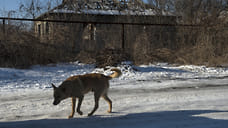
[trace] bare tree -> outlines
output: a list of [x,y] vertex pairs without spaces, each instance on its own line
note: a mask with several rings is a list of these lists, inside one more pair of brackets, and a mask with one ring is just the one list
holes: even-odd
[[22,14],[23,17],[28,17],[35,18],[46,11],[48,11],[52,9],[54,7],[60,4],[61,4],[60,0],[22,0],[19,5],[19,10]]
[[222,12],[227,11],[228,0],[174,0],[174,4],[176,13],[177,14],[183,17],[184,22],[194,24],[205,24],[205,23],[209,25],[221,22],[221,18],[220,17],[222,13]]
[[24,18],[25,17],[37,18],[35,17],[38,16],[42,11],[42,10],[44,7],[40,1],[41,0],[23,0],[20,4],[19,10],[24,14]]
[[216,22],[221,22],[221,14],[228,10],[228,0],[148,0],[148,3],[156,13],[156,14],[160,15],[165,14],[174,14],[178,16],[181,16],[183,20],[185,23],[196,24],[209,24],[207,25],[218,23]]
[[148,0],[148,4],[151,6],[154,11],[155,11],[156,15],[164,15],[169,14],[174,11],[174,0]]

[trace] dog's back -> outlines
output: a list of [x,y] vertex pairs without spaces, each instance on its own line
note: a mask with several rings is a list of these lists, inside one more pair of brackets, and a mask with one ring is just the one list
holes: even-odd
[[121,72],[119,69],[114,69],[110,70],[115,72],[114,73],[108,76],[104,75],[105,74],[95,73],[87,74],[83,75],[79,75],[70,77],[67,79],[65,80],[68,81],[78,81],[76,82],[80,85],[74,85],[77,86],[82,85],[83,87],[83,92],[84,94],[89,92],[90,91],[97,91],[102,90],[107,91],[107,90],[109,87],[109,81],[110,79],[119,77],[122,73]]
[[107,90],[109,88],[109,84],[108,80],[109,80],[106,75],[95,73],[91,73],[93,74],[87,74],[78,76],[81,81],[83,84],[84,89],[83,93],[88,93],[86,92],[92,91]]

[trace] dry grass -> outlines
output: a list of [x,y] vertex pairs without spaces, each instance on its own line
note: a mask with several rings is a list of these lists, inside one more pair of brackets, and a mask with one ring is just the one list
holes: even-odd
[[33,65],[40,64],[42,65],[52,63],[63,62],[72,61],[73,56],[72,53],[67,52],[63,47],[57,45],[53,45],[40,43],[40,41],[30,33],[26,32],[20,32],[20,34],[15,32],[11,34],[11,35],[6,38],[10,40],[2,40],[0,44],[0,67],[4,67],[27,68]]

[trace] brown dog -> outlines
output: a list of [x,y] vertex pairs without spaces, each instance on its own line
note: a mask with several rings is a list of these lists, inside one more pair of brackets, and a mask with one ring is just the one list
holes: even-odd
[[75,112],[75,108],[76,98],[79,98],[79,101],[77,107],[77,111],[80,115],[84,114],[80,111],[80,109],[84,96],[84,94],[89,93],[87,92],[92,91],[94,92],[95,104],[94,109],[87,115],[89,116],[93,115],[96,110],[97,110],[99,103],[99,98],[102,97],[107,101],[109,105],[109,109],[108,112],[110,113],[112,110],[112,102],[107,95],[109,86],[109,81],[110,79],[119,77],[121,75],[121,71],[118,69],[113,69],[110,71],[114,71],[114,73],[109,76],[106,76],[102,74],[96,73],[81,75],[74,76],[70,77],[64,81],[62,83],[59,87],[56,87],[53,83],[52,85],[54,89],[54,100],[53,104],[56,105],[60,103],[63,100],[67,98],[72,97],[72,112],[69,118],[73,118]]

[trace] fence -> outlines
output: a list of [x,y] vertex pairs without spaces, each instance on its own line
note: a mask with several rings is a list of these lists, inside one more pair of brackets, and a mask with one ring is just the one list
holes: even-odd
[[[75,59],[83,58],[92,62],[95,62],[99,52],[103,54],[107,53],[109,58],[114,53],[117,54],[115,57],[121,56],[116,51],[121,51],[121,54],[126,54],[125,59],[130,59],[138,64],[163,61],[161,62],[180,63],[203,64],[207,61],[209,65],[222,65],[227,63],[228,55],[228,49],[225,41],[227,40],[226,34],[228,30],[223,27],[198,25],[178,24],[176,21],[171,23],[158,21],[160,22],[138,22],[134,19],[133,21],[129,20],[108,20],[93,20],[93,18],[85,20],[70,20],[34,19],[8,18],[0,17],[2,24],[1,26],[2,30],[0,38],[1,42],[1,60],[0,62],[2,66],[13,66],[26,67],[30,65],[52,63],[63,61],[72,61]],[[18,29],[18,25],[12,24],[15,22],[31,22],[32,26],[29,31],[26,27]],[[108,49],[114,52],[112,53],[104,52]],[[6,22],[11,20],[10,24]],[[119,61],[123,61],[121,57]],[[103,61],[108,59],[106,57]]]
[[[82,18],[80,18],[84,20],[56,20],[38,19],[30,19],[18,18],[14,18],[0,17],[0,18],[2,21],[3,26],[2,29],[4,35],[6,32],[6,21],[18,21],[25,22],[23,21],[36,22],[40,22],[53,23],[72,24],[87,24],[98,25],[96,24],[103,25],[117,25],[122,26],[118,28],[120,29],[122,34],[121,39],[122,43],[122,47],[124,50],[126,27],[124,26],[165,26],[176,27],[180,26],[189,27],[199,27],[202,25],[197,25],[181,24],[177,24],[175,21],[177,17],[171,17],[175,19],[171,19],[173,22],[170,23],[166,22],[161,23],[161,21],[157,22],[150,22],[155,20],[156,19],[149,19],[149,20],[149,22],[145,22],[146,21],[148,21],[148,19],[145,18],[145,16],[141,17],[140,16],[137,20],[134,16],[134,18],[128,16],[127,19],[135,19],[133,20],[129,20],[126,22],[123,21],[125,20],[120,21],[106,20],[103,19],[110,19],[112,18],[102,16],[102,18],[100,18],[100,21],[96,16],[96,19],[90,18],[89,20],[88,17],[92,17],[87,15],[87,19],[85,20]],[[126,19],[124,18],[118,18],[120,19]],[[169,19],[165,19],[165,21],[169,20]],[[143,22],[139,22],[143,20],[145,20]]]

